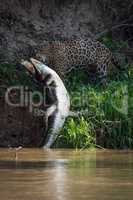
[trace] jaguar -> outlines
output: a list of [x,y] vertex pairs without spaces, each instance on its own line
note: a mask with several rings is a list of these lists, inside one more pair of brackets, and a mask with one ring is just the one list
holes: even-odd
[[119,69],[119,63],[110,50],[110,49],[100,42],[89,38],[90,39],[80,39],[60,41],[53,41],[49,42],[38,50],[36,54],[36,58],[42,61],[48,65],[48,66],[53,68],[59,75],[61,78],[65,78],[66,74],[72,70],[74,68],[79,68],[77,67],[84,69],[89,75],[90,73],[90,79],[94,80],[98,80],[101,84],[102,83],[106,82],[108,76],[112,70],[113,66],[117,66]]

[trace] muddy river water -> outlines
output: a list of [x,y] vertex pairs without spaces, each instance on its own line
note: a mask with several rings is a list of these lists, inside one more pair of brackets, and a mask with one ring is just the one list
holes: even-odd
[[84,199],[91,200],[133,200],[133,152],[129,151],[109,151],[103,150],[97,151],[93,150],[89,151],[60,150],[53,150],[49,151],[37,149],[21,149],[17,151],[13,150],[1,149],[0,152],[0,200],[80,200]]

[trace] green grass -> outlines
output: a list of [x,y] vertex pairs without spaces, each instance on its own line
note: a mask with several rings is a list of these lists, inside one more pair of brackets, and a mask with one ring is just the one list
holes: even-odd
[[[121,71],[116,70],[112,75],[106,87],[103,88],[96,85],[91,85],[88,83],[88,79],[87,75],[80,72],[74,71],[70,76],[67,82],[68,90],[70,94],[71,100],[71,110],[78,112],[80,111],[81,113],[78,118],[69,118],[57,141],[57,144],[62,146],[62,143],[68,146],[68,147],[79,148],[98,147],[118,149],[129,148],[133,148],[133,65],[127,63],[125,56],[121,64],[123,70]],[[114,51],[127,46],[125,42],[120,41],[116,43],[112,39],[108,37],[109,38],[103,38],[103,42],[111,49]],[[82,126],[82,122],[84,122],[84,126]]]
[[67,120],[67,123],[66,123],[64,128],[58,138],[57,145],[56,143],[57,147],[58,147],[77,148],[75,149],[79,148],[83,149],[86,148],[95,147],[96,145],[95,136],[95,132],[94,125],[91,121],[87,121],[83,116],[76,119],[71,118]]
[[[108,85],[105,89],[87,84],[81,83],[81,80],[78,76],[76,81],[74,77],[74,81],[69,89],[70,94],[71,98],[71,109],[74,111],[80,111],[79,117],[75,118],[69,118],[56,143],[60,146],[66,146],[76,148],[86,148],[90,147],[99,146],[106,148],[133,148],[133,77],[132,68],[121,74],[121,79],[115,80],[110,81]],[[127,78],[123,79],[125,73]],[[102,137],[101,142],[99,137]]]
[[[66,85],[71,97],[71,110],[75,112],[81,112],[77,117],[69,117],[66,122],[60,134],[57,139],[55,146],[57,147],[74,148],[80,148],[82,149],[95,147],[108,148],[118,149],[129,148],[133,148],[133,66],[129,65],[124,58],[123,65],[125,70],[123,70],[120,72],[116,71],[115,75],[112,76],[106,87],[103,88],[99,86],[90,84],[88,82],[88,78],[86,74],[77,71],[73,71],[66,82]],[[14,66],[9,66],[0,66],[0,85],[5,85],[7,86],[19,84],[20,85],[26,85],[30,86],[33,90],[39,88],[33,87],[33,83],[27,76],[24,71],[17,71]],[[113,51],[127,44],[120,42],[116,44],[112,39],[108,38],[103,38],[103,42],[113,50]]]

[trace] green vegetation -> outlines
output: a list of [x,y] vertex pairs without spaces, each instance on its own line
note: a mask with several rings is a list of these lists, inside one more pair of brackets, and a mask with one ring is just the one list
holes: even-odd
[[91,122],[87,121],[83,116],[77,119],[69,118],[64,128],[58,138],[57,143],[56,145],[64,148],[65,147],[76,148],[80,148],[82,149],[91,147],[95,147],[95,135],[94,124],[90,121]]
[[[72,104],[71,109],[75,111],[80,111],[79,117],[72,118],[70,117],[67,122],[64,129],[59,137],[57,142],[62,142],[70,147],[83,148],[95,146],[99,146],[107,148],[133,148],[133,100],[132,102],[133,94],[133,74],[131,69],[129,69],[121,75],[121,79],[117,80],[111,80],[106,88],[107,89],[103,89],[98,86],[94,86],[87,84],[86,86],[82,83],[78,77],[76,82],[74,81],[75,85],[75,89],[73,84],[72,88],[68,91],[70,91],[71,101]],[[124,77],[126,72],[126,77],[123,81],[123,75]]]
[[24,69],[20,68],[18,67],[20,66],[16,66],[7,64],[2,64],[4,65],[0,65],[0,86],[5,86],[7,87],[13,85],[25,85],[25,86],[27,85],[32,88],[34,88],[34,86],[32,80],[28,78],[28,76],[26,74]]
[[28,86],[31,91],[37,89],[39,89],[37,85],[33,84],[33,83],[32,79],[29,78],[25,72],[25,70],[20,68],[20,69],[13,65],[5,64],[1,65],[0,66],[0,96],[3,96],[5,93],[6,89],[10,86],[14,86],[15,85],[20,86],[24,85],[22,86]]
[[[119,149],[128,148],[133,148],[133,66],[128,64],[126,56],[123,56],[121,65],[122,67],[122,71],[115,70],[115,76],[114,72],[107,86],[103,88],[99,86],[90,85],[87,81],[87,75],[80,72],[74,71],[71,75],[67,84],[70,93],[71,99],[71,110],[76,111],[80,111],[81,114],[76,118],[69,118],[56,143],[60,146],[66,146],[74,148],[82,148],[95,147]],[[117,53],[121,47],[127,47],[127,42],[113,42],[110,36],[101,40],[111,49]]]
[[[103,88],[97,85],[93,85],[88,83],[88,78],[86,74],[77,71],[73,71],[67,81],[67,88],[70,94],[71,100],[71,110],[79,113],[77,116],[68,118],[62,131],[57,139],[55,146],[58,147],[81,148],[81,149],[93,147],[110,148],[133,148],[133,66],[128,63],[126,56],[123,56],[122,61],[122,71],[115,70],[115,76],[113,75],[110,79],[106,87]],[[12,66],[7,66],[3,65],[5,66],[0,66],[0,85],[5,86],[17,84],[22,85],[29,85],[33,90],[33,84],[31,80],[26,75],[24,71],[18,71]],[[126,47],[127,43],[121,42],[113,42],[109,36],[108,38],[103,38],[102,41],[110,48],[115,52],[122,47]]]

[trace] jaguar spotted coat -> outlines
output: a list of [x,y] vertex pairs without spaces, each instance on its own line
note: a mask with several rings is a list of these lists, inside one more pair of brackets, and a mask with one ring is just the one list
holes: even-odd
[[68,72],[72,70],[72,68],[82,67],[83,68],[92,75],[93,73],[93,79],[95,78],[94,77],[102,82],[104,82],[105,81],[107,76],[112,68],[113,65],[118,65],[117,61],[114,58],[111,51],[103,44],[98,41],[97,41],[90,39],[77,39],[79,40],[63,41],[57,41],[49,42],[46,46],[41,48],[36,55],[36,57],[47,64],[51,67],[63,78]]

